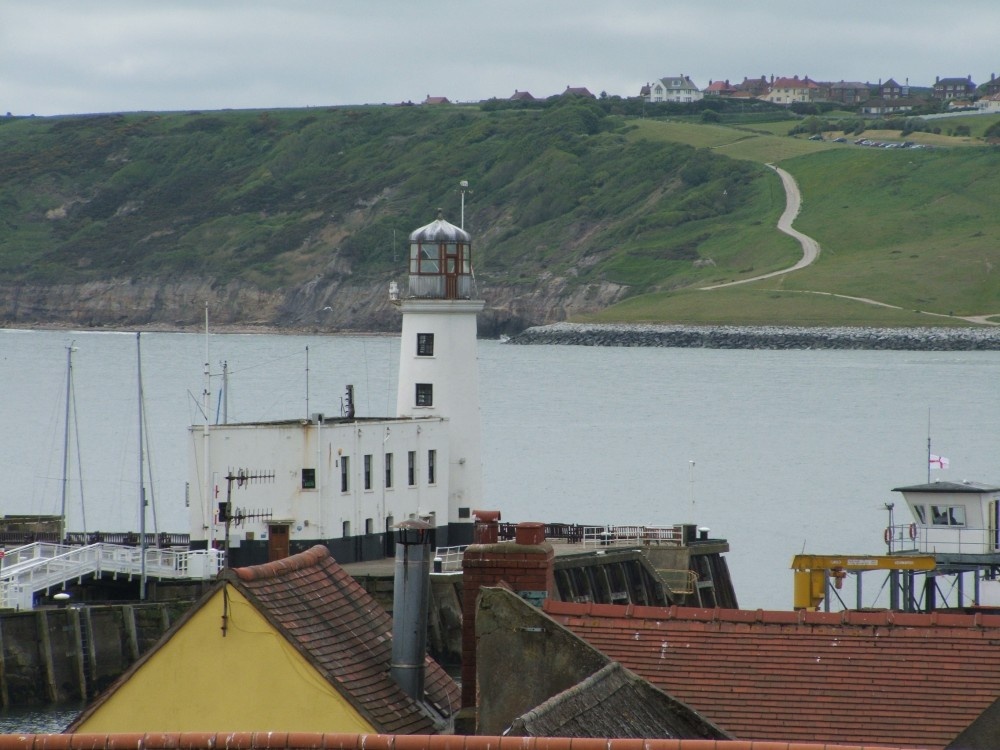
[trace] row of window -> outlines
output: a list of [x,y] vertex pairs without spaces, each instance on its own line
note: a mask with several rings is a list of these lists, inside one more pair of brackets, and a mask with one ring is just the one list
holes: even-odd
[[[363,459],[363,486],[365,490],[372,490],[374,483],[374,463],[372,454],[364,454]],[[407,451],[407,486],[414,487],[417,483],[418,470],[417,451]],[[349,456],[341,456],[339,460],[341,472],[341,492],[349,492],[351,488],[351,462]],[[427,450],[426,475],[428,485],[436,485],[437,465],[436,449]],[[389,489],[394,486],[394,453],[385,453],[384,458],[384,488]],[[316,470],[312,468],[303,468],[301,472],[301,489],[316,489]]]

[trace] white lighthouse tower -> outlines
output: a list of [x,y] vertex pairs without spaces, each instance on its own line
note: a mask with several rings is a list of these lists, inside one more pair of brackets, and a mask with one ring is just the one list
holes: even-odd
[[411,454],[410,459],[424,464],[414,467],[417,472],[432,478],[439,472],[446,471],[449,490],[448,507],[448,545],[468,543],[472,535],[472,509],[482,502],[482,475],[477,346],[477,314],[484,308],[484,301],[477,299],[472,268],[470,235],[462,229],[444,220],[440,212],[437,220],[412,232],[409,238],[408,287],[401,291],[393,285],[389,294],[402,313],[402,323],[397,401],[397,417],[436,416],[446,418],[449,424],[449,466],[435,467],[433,452]]

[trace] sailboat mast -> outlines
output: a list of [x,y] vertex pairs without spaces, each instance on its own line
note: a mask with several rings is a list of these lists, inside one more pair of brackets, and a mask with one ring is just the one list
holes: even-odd
[[143,406],[144,402],[141,360],[141,333],[137,332],[136,342],[137,346],[138,414],[139,437],[138,446],[139,506],[140,582],[139,601],[146,601],[146,523],[144,475],[144,446],[143,435],[144,421]]
[[65,540],[66,532],[66,513],[69,471],[70,439],[70,419],[73,388],[72,354],[75,350],[72,341],[67,348],[67,370],[65,400],[63,460],[60,518],[60,533],[59,544]]

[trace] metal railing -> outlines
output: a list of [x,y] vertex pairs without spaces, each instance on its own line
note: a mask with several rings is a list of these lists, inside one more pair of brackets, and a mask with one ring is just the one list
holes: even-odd
[[436,548],[435,555],[435,569],[438,569],[436,564],[439,559],[441,563],[440,572],[457,572],[462,570],[462,559],[465,551],[468,545],[463,545],[459,546],[443,547]]
[[142,548],[100,543],[80,547],[43,543],[36,543],[7,551],[0,566],[0,608],[25,610],[33,608],[34,594],[40,591],[66,587],[67,583],[75,579],[79,581],[88,576],[98,577],[104,574],[123,575],[133,578],[144,574],[149,578],[192,579],[207,579],[215,576],[223,564],[220,550],[179,550],[147,548],[144,556]]
[[927,554],[993,554],[1000,553],[1000,535],[997,531],[980,527],[956,526],[922,526],[913,523],[895,525],[885,528],[884,539],[890,553],[915,551]]
[[587,526],[583,527],[582,539],[584,546],[624,546],[640,544],[645,545],[655,544],[662,545],[681,546],[683,542],[683,528],[679,526],[609,526]]

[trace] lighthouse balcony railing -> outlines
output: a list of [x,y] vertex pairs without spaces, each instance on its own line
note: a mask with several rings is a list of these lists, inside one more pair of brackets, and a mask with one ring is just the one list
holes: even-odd
[[889,553],[919,552],[925,554],[966,554],[970,555],[991,554],[1000,554],[1000,534],[999,530],[964,526],[922,526],[915,523],[894,525],[886,528],[884,537]]
[[[439,275],[418,275],[414,274],[409,276],[408,294],[410,298],[442,299],[446,298],[463,299],[472,299],[476,292],[475,279],[470,275],[445,276]],[[454,290],[453,294],[449,294],[452,287]]]

